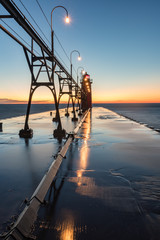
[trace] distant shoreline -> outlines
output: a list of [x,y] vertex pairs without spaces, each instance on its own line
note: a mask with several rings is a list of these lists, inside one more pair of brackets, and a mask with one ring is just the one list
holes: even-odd
[[[26,113],[27,108],[27,104],[0,104],[0,121],[3,120],[15,117],[24,116]],[[54,104],[32,104],[30,114],[34,114],[49,111],[54,111],[55,109],[55,108]],[[61,109],[66,107],[66,104],[60,104],[60,107]]]

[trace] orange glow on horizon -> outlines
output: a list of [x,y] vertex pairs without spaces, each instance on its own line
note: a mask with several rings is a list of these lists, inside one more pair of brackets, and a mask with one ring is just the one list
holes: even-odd
[[137,84],[130,86],[132,85],[120,86],[113,86],[109,88],[108,89],[104,87],[104,89],[97,88],[95,89],[94,83],[93,86],[93,94],[92,92],[93,97],[92,99],[93,103],[160,103],[160,93],[159,95],[160,84],[154,85],[147,85],[141,84],[139,83],[138,87]]
[[[27,104],[28,102],[27,100],[9,99],[0,99],[0,104]],[[54,104],[54,99],[53,101],[49,100],[34,100],[33,99],[32,104]],[[67,104],[67,101],[61,101],[60,104]]]
[[91,103],[95,104],[93,103],[98,104],[105,104],[120,103],[160,103],[160,99],[158,100],[136,100],[138,101],[134,100],[124,100],[110,101],[97,101],[95,100]]
[[158,94],[152,95],[143,94],[143,96],[138,95],[138,94],[134,96],[133,94],[129,97],[130,96],[125,96],[125,94],[124,93],[123,97],[117,94],[117,98],[116,95],[116,94],[113,96],[104,97],[100,96],[93,96],[92,101],[94,103],[160,103],[160,96],[156,95]]
[[[151,99],[141,100],[140,99],[136,100],[128,100],[130,99],[122,100],[112,100],[114,101],[107,100],[103,100],[93,99],[92,103],[95,104],[104,104],[121,103],[160,103],[160,99],[153,99],[155,100]],[[26,104],[29,102],[26,100],[21,100],[7,99],[3,99],[1,100],[0,98],[0,104]],[[33,99],[32,104],[54,104],[54,101],[48,100],[38,100],[34,101]],[[60,104],[67,104],[67,101],[61,101]]]
[[[142,91],[142,89],[136,90],[138,89],[120,89],[116,89],[115,91],[111,90],[96,91],[95,92],[93,88],[92,96],[92,100],[93,104],[96,103],[102,104],[103,103],[155,103],[160,103],[160,99],[159,88],[158,88],[153,91],[153,89]],[[27,104],[28,102],[28,97],[24,96],[6,95],[7,94],[2,94],[0,100],[0,104]],[[34,95],[32,100],[32,104],[54,104],[54,100],[51,94],[48,94],[42,91],[41,93],[40,91]],[[68,100],[68,95],[64,95],[61,99],[60,103],[63,104],[67,104]]]

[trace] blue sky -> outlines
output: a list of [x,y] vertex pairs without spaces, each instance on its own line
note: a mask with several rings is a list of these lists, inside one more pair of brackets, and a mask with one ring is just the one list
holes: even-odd
[[[67,26],[63,21],[65,13],[63,9],[56,9],[53,14],[53,27],[65,50],[69,56],[71,51],[76,49],[81,53],[82,61],[78,63],[76,54],[73,55],[73,63],[75,70],[79,66],[83,66],[93,79],[93,97],[94,101],[120,102],[160,102],[160,29],[159,25],[160,21],[160,1],[156,0],[105,0],[101,1],[69,0],[39,0],[39,1],[50,22],[50,13],[53,7],[58,5],[62,5],[66,7],[71,17],[71,23]],[[0,98],[27,100],[30,86],[30,75],[22,48],[4,33],[0,30],[0,64],[1,72],[0,79],[1,83]],[[34,18],[45,34],[48,39],[50,39],[50,29],[35,0],[21,0]],[[12,19],[4,20],[30,43],[30,39]],[[44,100],[48,97],[50,100],[51,94],[44,88],[35,93],[35,101],[44,95]],[[55,39],[55,49],[69,68],[69,62]],[[22,11],[33,24],[32,20],[21,4],[19,0],[14,1]],[[1,6],[0,13],[4,12]]]

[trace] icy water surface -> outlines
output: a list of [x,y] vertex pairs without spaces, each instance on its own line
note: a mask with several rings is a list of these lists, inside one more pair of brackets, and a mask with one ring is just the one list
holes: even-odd
[[147,124],[149,127],[157,129],[160,129],[160,103],[155,103],[143,104],[139,104],[141,103],[136,104],[132,103],[134,104],[95,104],[93,105],[98,106],[106,108],[114,111],[117,112],[117,113],[139,122],[142,123]]

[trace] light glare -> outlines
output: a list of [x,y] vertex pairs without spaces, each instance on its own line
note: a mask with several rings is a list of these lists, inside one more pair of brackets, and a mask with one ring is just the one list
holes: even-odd
[[67,23],[70,23],[70,18],[67,16],[65,19],[66,24]]
[[78,61],[81,61],[82,57],[81,59],[81,56],[78,56]]

